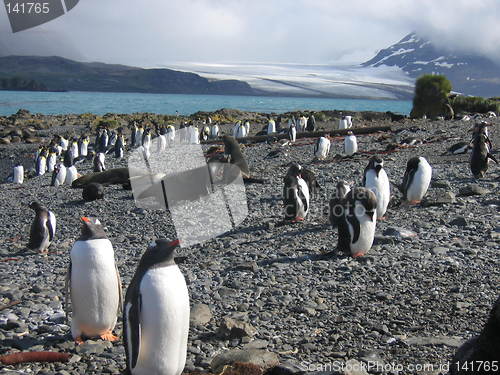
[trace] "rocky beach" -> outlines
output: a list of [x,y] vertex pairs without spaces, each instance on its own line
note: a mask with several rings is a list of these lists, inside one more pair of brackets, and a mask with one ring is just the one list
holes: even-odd
[[[360,152],[352,157],[342,157],[344,137],[335,137],[327,160],[313,161],[314,138],[300,138],[293,144],[282,147],[277,141],[241,145],[252,175],[266,179],[266,184],[245,184],[249,216],[233,230],[201,244],[177,250],[178,263],[188,286],[192,310],[185,373],[220,373],[228,362],[251,362],[268,369],[279,364],[293,372],[312,371],[352,374],[446,374],[448,361],[461,343],[480,332],[499,293],[500,277],[500,166],[492,162],[484,179],[473,180],[469,166],[470,154],[451,155],[446,149],[461,141],[469,142],[474,120],[415,120],[386,113],[325,111],[314,114],[320,130],[333,130],[342,115],[353,115],[354,128],[389,126],[391,130],[357,136]],[[34,351],[50,351],[70,354],[69,362],[0,365],[0,374],[120,374],[126,366],[123,343],[89,340],[78,347],[73,341],[63,312],[64,285],[71,247],[80,234],[80,216],[98,217],[114,247],[116,260],[125,291],[141,257],[150,242],[157,238],[176,239],[176,232],[169,212],[137,208],[131,192],[118,185],[105,186],[105,199],[84,203],[81,190],[68,186],[52,187],[50,174],[36,177],[28,170],[23,185],[0,184],[0,354]],[[370,156],[381,156],[390,181],[400,184],[408,159],[414,156],[425,156],[434,170],[430,189],[420,206],[402,206],[400,193],[394,186],[386,220],[377,222],[375,243],[366,256],[356,259],[340,254],[324,257],[337,247],[337,230],[332,230],[325,210],[338,180],[359,186]],[[23,112],[0,119],[0,180],[5,181],[14,162],[22,162],[26,170],[33,169],[33,154],[40,143],[47,144],[53,135],[79,136],[85,132],[93,139],[96,125],[101,121],[127,128],[130,120],[173,123],[204,118],[208,113],[199,113],[187,118],[149,114],[95,116],[91,114],[48,116]],[[322,189],[311,200],[311,212],[304,222],[291,225],[279,225],[283,217],[282,194],[283,178],[291,161],[313,170]],[[56,236],[48,255],[18,253],[26,247],[34,214],[27,205],[36,200],[55,213],[57,220]],[[265,114],[223,110],[209,114],[215,122],[220,120],[222,132],[230,135],[235,120],[249,118],[253,136],[265,125]],[[500,117],[485,119],[493,124],[490,131],[494,155],[498,158]],[[106,168],[127,167],[127,153],[121,161],[108,154]],[[92,173],[92,162],[77,165],[80,174]],[[114,332],[122,338],[121,316]],[[204,152],[212,145],[202,145]]]

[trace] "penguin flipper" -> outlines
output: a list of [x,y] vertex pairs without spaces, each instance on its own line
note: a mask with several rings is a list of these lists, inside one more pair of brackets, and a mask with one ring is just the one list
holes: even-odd
[[139,320],[142,302],[140,293],[137,293],[136,297],[129,301],[130,306],[127,310],[128,305],[125,309],[125,324],[128,325],[124,327],[125,335],[127,343],[126,347],[127,355],[127,369],[131,370],[136,367],[140,350],[140,341],[141,337],[140,330],[140,322]]
[[490,153],[488,153],[487,156],[487,158],[489,158],[494,161],[494,162],[498,164],[498,160]]
[[65,279],[64,294],[65,298],[64,305],[64,309],[67,323],[69,326],[69,315],[70,307],[69,309],[70,300],[70,296],[71,290],[70,292],[71,280],[71,274],[72,266],[71,259],[68,266],[68,268]]
[[123,294],[121,278],[117,267],[115,263],[115,267],[116,273],[118,286],[119,296],[119,301],[118,312],[119,314],[123,314]]
[[47,223],[47,225],[49,236],[49,240],[52,242],[54,238],[55,233],[56,219],[53,213],[51,212],[49,212]]

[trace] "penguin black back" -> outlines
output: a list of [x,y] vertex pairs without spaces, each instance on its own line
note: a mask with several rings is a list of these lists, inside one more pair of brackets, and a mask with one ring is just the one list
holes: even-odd
[[412,183],[420,161],[418,157],[414,157],[408,160],[406,169],[403,178],[403,182],[401,186],[401,190],[403,194],[405,199],[406,199],[406,193],[408,188]]
[[[498,374],[498,366],[494,372],[492,365],[494,361],[499,361],[500,357],[500,295],[493,306],[488,319],[480,335],[469,340],[460,347],[453,358],[450,368],[450,375],[457,375],[476,374],[480,373],[485,375],[490,374]],[[478,366],[480,362],[490,365],[489,370],[484,366],[481,372],[476,368],[472,371],[471,366],[467,367],[463,364],[472,363]]]

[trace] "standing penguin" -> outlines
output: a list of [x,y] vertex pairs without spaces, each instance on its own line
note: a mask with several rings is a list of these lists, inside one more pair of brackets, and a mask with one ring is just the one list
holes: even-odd
[[349,128],[349,124],[348,121],[344,115],[339,121],[339,124],[338,129],[345,129]]
[[487,135],[483,132],[478,132],[474,134],[472,150],[470,162],[470,168],[473,175],[475,179],[483,178],[488,168],[489,160],[490,159],[497,163],[499,163],[494,156],[490,153],[491,145],[492,144],[488,145],[488,139]]
[[336,186],[334,194],[329,203],[329,219],[333,229],[337,227],[340,220],[342,220],[344,213],[344,199],[351,189],[347,182],[343,181],[339,181]]
[[215,139],[219,137],[219,127],[217,123],[213,123],[210,129],[210,137],[211,139]]
[[82,135],[79,140],[78,142],[79,144],[79,155],[83,157],[87,157],[88,153],[88,146],[90,142],[90,138],[86,135]]
[[66,168],[63,163],[60,162],[56,164],[52,173],[51,186],[53,186],[57,187],[64,184],[66,177]]
[[325,137],[320,137],[316,142],[314,150],[314,154],[315,158],[319,160],[323,160],[328,157],[329,152],[331,143],[329,139]]
[[308,118],[306,127],[306,131],[311,132],[315,131],[316,127],[316,123],[315,119],[314,114],[312,114],[312,112]]
[[115,263],[113,246],[107,237],[99,220],[95,218],[81,217],[82,223],[81,235],[71,249],[69,266],[66,281],[66,313],[69,320],[69,301],[71,300],[72,309],[71,330],[74,340],[79,344],[83,343],[84,339],[98,337],[108,341],[115,341],[119,339],[111,333],[116,324],[118,313],[122,306],[122,297],[120,277]]
[[61,150],[62,151],[67,151],[68,149],[69,141],[65,138],[62,136],[58,136],[59,146],[60,144]]
[[371,157],[367,166],[364,171],[363,180],[362,185],[375,193],[377,200],[377,219],[383,220],[390,200],[390,183],[387,175],[383,167],[383,160],[377,156]]
[[166,130],[167,140],[170,143],[174,143],[175,139],[175,133],[176,131],[174,126],[172,125],[168,125]]
[[351,156],[357,153],[358,149],[357,139],[355,135],[354,135],[352,131],[348,131],[347,134],[344,139],[344,154],[348,156]]
[[296,141],[296,137],[297,131],[295,123],[291,123],[288,129],[288,137],[291,142],[295,142]]
[[55,166],[57,162],[57,150],[55,147],[51,147],[49,150],[49,152],[47,160],[47,172],[52,173],[54,170]]
[[78,178],[78,173],[76,168],[73,163],[73,159],[70,150],[67,150],[64,155],[64,165],[66,168],[65,184],[66,184],[71,186],[72,182]]
[[79,149],[78,140],[76,137],[72,137],[74,138],[72,139],[69,147],[73,157],[73,159],[75,159],[79,157]]
[[414,157],[408,160],[406,170],[404,174],[402,184],[399,188],[403,195],[403,199],[407,201],[411,204],[418,204],[426,193],[431,181],[432,173],[432,168],[424,157]]
[[308,213],[310,196],[308,185],[301,176],[302,168],[299,164],[293,163],[290,167],[284,179],[283,198],[285,213],[285,221],[289,221],[293,223],[301,221],[304,221]]
[[142,145],[148,152],[150,151],[151,141],[151,130],[150,128],[146,128],[143,133],[142,140]]
[[123,133],[120,132],[117,136],[117,138],[114,149],[114,156],[119,159],[123,158],[126,144],[125,138],[123,134]]
[[105,153],[101,152],[99,152],[95,154],[93,160],[93,171],[96,172],[102,172],[106,170],[105,165]]
[[13,169],[13,177],[12,182],[16,184],[23,184],[24,178],[24,169],[23,165],[17,164]]
[[[500,297],[498,297],[492,308],[488,319],[479,336],[474,337],[466,342],[459,348],[454,356],[450,365],[450,375],[461,375],[474,374],[489,375],[498,374],[500,353]],[[481,368],[481,364],[485,365]]]
[[272,118],[268,117],[267,133],[268,135],[271,134],[276,133],[276,126],[275,122]]
[[151,245],[143,255],[126,293],[123,319],[124,343],[126,354],[126,374],[135,375],[157,374],[172,375],[180,375],[184,368],[186,360],[190,310],[188,290],[183,276],[174,260],[175,248],[179,245],[179,241],[156,240],[156,244]]
[[365,255],[370,249],[373,243],[375,233],[377,200],[375,194],[370,190],[363,187],[356,187],[349,191],[342,201],[343,210],[343,214],[337,219],[339,240],[338,241],[338,250],[349,254],[355,258]]
[[33,202],[28,206],[35,211],[35,217],[30,230],[30,238],[28,246],[28,249],[34,250],[44,254],[47,250],[54,238],[56,226],[56,219],[54,214],[37,202]]
[[35,170],[36,176],[41,176],[45,174],[47,169],[47,150],[48,149],[44,148],[39,152],[36,162],[36,166]]

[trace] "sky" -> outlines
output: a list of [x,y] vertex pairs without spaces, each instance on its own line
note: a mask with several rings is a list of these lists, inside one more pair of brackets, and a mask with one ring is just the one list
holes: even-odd
[[500,0],[186,0],[80,0],[79,4],[64,16],[32,29],[13,34],[10,29],[5,8],[0,7],[0,55],[18,54],[25,55],[57,55],[82,61],[97,61],[147,67],[152,67],[185,62],[220,63],[262,62],[308,64],[343,64],[360,63],[373,57],[377,51],[398,41],[412,30],[440,46],[464,52],[478,53],[500,63]]

